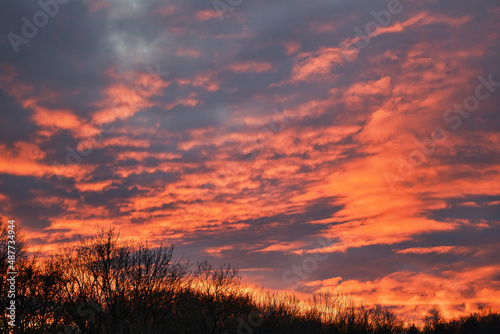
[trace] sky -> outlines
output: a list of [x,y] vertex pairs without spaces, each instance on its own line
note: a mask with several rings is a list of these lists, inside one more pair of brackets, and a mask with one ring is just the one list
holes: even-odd
[[177,254],[193,260],[207,259],[215,264],[230,263],[239,268],[245,283],[301,294],[340,289],[369,303],[387,306],[416,320],[433,305],[441,307],[445,315],[454,316],[475,310],[480,304],[500,308],[500,41],[500,2],[493,0],[472,1],[406,0],[372,1],[350,0],[271,1],[225,0],[205,1],[109,0],[53,0],[27,1],[7,0],[0,15],[0,214],[19,223],[32,247],[49,254],[95,232],[97,227],[118,229],[123,237],[153,244],[176,244]]

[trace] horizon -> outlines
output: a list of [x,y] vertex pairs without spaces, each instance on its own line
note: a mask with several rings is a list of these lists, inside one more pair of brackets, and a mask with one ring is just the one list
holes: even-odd
[[487,0],[475,4],[468,1],[411,0],[274,2],[234,0],[189,1],[129,0],[43,0],[30,2],[10,2],[0,16],[0,215],[22,227],[30,247],[50,256],[63,246],[77,245],[80,236],[93,236],[97,227],[118,229],[122,237],[154,245],[175,244],[177,255],[218,265],[228,263],[239,268],[244,284],[306,296],[316,292],[340,289],[368,303],[388,307],[415,321],[437,304],[447,318],[471,313],[483,305],[500,310],[500,67],[500,2]]

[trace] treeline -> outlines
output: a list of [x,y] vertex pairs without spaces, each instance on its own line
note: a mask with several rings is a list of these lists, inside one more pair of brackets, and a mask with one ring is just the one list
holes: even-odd
[[202,333],[206,334],[245,333],[301,333],[381,333],[500,333],[500,314],[485,310],[457,319],[446,321],[441,317],[438,309],[431,310],[424,320],[425,326],[409,324],[386,308],[356,305],[347,297],[339,293],[314,294],[307,304],[293,296],[267,293],[256,295],[242,285],[237,270],[228,265],[215,268],[206,261],[192,264],[188,260],[174,258],[172,246],[151,248],[148,244],[137,244],[121,240],[114,230],[101,230],[93,237],[81,239],[78,246],[61,250],[48,259],[40,259],[37,255],[27,256],[22,236],[17,234],[16,255],[16,297],[15,327],[9,326],[11,315],[7,309],[12,299],[8,297],[9,286],[6,282],[9,262],[7,250],[8,243],[6,222],[0,219],[0,252],[2,285],[0,300],[2,308],[0,323],[0,333],[60,333],[119,334]]

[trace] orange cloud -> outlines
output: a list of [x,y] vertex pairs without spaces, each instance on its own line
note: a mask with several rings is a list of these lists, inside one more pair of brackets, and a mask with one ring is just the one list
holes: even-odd
[[307,52],[298,54],[296,58],[296,62],[292,70],[290,82],[321,80],[327,78],[333,78],[336,76],[332,72],[338,67],[346,63],[347,57],[355,58],[358,53],[354,50],[342,50],[341,48],[329,47],[320,47],[316,52]]
[[202,11],[197,11],[195,15],[198,20],[202,22],[206,21],[211,19],[218,18],[218,15],[216,11],[214,10],[204,10]]
[[404,271],[396,272],[382,278],[371,281],[348,280],[344,281],[338,278],[317,282],[316,285],[322,285],[315,291],[326,291],[339,288],[345,291],[349,291],[355,299],[363,300],[369,304],[375,304],[397,308],[397,312],[403,315],[408,319],[420,322],[425,313],[435,305],[440,307],[445,317],[454,317],[475,311],[480,304],[488,305],[496,310],[499,306],[500,294],[490,282],[500,268],[496,266],[487,266],[479,268],[464,268],[458,273],[447,272],[443,277],[429,274]]
[[274,69],[273,65],[270,65],[272,64],[261,61],[248,61],[244,62],[234,63],[226,66],[225,68],[230,71],[242,73],[243,72],[264,73],[263,72],[273,71]]
[[181,57],[185,57],[196,58],[201,57],[203,54],[199,51],[195,49],[189,48],[185,48],[181,47],[176,51],[176,55]]
[[428,254],[432,253],[441,254],[451,253],[458,254],[465,254],[474,251],[467,247],[449,246],[438,246],[436,247],[417,247],[399,250],[395,251],[398,253],[405,254]]

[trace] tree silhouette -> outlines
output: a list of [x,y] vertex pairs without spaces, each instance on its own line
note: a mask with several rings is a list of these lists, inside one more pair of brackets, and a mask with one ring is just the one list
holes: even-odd
[[[251,333],[255,334],[294,333],[390,334],[445,333],[453,334],[500,333],[500,314],[484,307],[471,314],[446,321],[437,307],[433,307],[423,319],[423,330],[414,324],[410,324],[387,308],[356,303],[351,297],[339,291],[313,294],[307,302],[291,294],[264,292],[254,294],[242,284],[237,269],[228,264],[216,268],[206,261],[198,262],[192,272],[188,260],[174,258],[174,246],[153,247],[122,240],[114,229],[99,229],[94,237],[81,238],[76,246],[63,248],[49,258],[42,258],[38,253],[28,255],[22,232],[17,234],[16,265],[16,327],[9,327],[6,307],[10,302],[7,296],[8,285],[2,283],[0,301],[5,312],[0,313],[0,333],[117,334],[158,334],[162,333],[207,334]],[[5,282],[8,269],[8,233],[7,222],[0,216],[0,242],[1,278]]]

